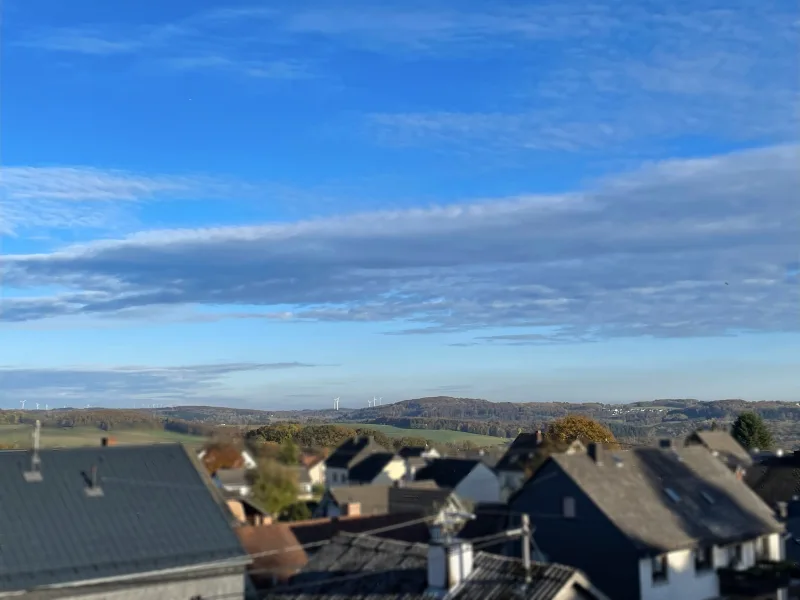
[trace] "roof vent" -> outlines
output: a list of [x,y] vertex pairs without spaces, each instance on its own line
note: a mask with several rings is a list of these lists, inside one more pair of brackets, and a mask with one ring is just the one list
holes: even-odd
[[681,499],[679,495],[676,491],[671,488],[666,487],[664,490],[667,496],[673,501],[677,503]]
[[616,466],[618,467],[622,467],[624,463],[622,458],[617,455],[613,455],[612,457]]
[[91,473],[88,478],[84,472],[83,474],[85,481],[86,479],[87,486],[85,489],[86,496],[91,497],[100,497],[104,495],[102,488],[100,488],[97,482],[97,466],[93,465],[91,469]]
[[31,457],[31,469],[22,474],[26,482],[41,482],[43,479],[41,471],[41,460],[39,456],[40,434],[41,425],[39,420],[36,420],[33,436],[33,449]]

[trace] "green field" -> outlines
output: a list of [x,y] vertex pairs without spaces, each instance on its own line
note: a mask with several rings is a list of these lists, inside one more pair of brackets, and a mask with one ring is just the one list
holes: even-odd
[[[60,428],[42,427],[40,441],[42,447],[67,447],[100,445],[103,437],[113,438],[117,444],[146,444],[170,442],[181,442],[195,444],[201,444],[205,439],[201,437],[161,430],[121,430],[108,432],[92,427]],[[0,425],[0,444],[14,444],[20,448],[29,448],[32,442],[33,425]]]
[[479,447],[493,446],[505,443],[509,441],[505,438],[448,430],[407,429],[386,425],[358,423],[346,423],[345,425],[349,427],[362,427],[376,430],[390,437],[419,437],[427,439],[435,443],[455,443],[468,441]]

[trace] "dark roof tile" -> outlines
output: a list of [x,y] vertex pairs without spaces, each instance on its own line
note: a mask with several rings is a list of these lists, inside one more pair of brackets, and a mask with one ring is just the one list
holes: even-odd
[[[27,482],[22,474],[30,468],[30,453],[23,451],[0,451],[0,574],[0,591],[131,575],[149,571],[186,567],[208,562],[247,556],[231,527],[223,499],[215,495],[192,459],[180,444],[158,444],[146,446],[114,446],[40,450],[42,482]],[[91,497],[86,494],[87,479],[93,467],[97,467],[97,480],[103,495]]]
[[439,487],[450,488],[455,488],[482,462],[474,459],[448,458],[439,458],[433,460],[426,466],[422,468],[415,473],[415,480],[433,480]]

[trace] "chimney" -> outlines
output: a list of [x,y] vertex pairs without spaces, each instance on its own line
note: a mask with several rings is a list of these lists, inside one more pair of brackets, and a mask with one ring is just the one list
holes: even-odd
[[101,438],[101,445],[102,447],[106,447],[109,445],[109,441],[108,437],[105,437]]
[[673,442],[671,438],[665,438],[659,440],[659,448],[664,449],[672,449],[673,445]]
[[361,516],[361,504],[358,502],[351,502],[345,504],[343,508],[343,516]]
[[463,582],[470,576],[473,568],[473,549],[472,544],[456,539],[446,538],[440,541],[431,541],[428,551],[428,591],[432,594],[438,596],[446,595]]
[[603,455],[604,455],[602,443],[592,442],[587,445],[587,453],[590,458],[598,465],[603,465]]
[[788,502],[777,502],[776,507],[776,513],[779,519],[784,520],[788,517]]
[[537,446],[542,444],[543,439],[543,435],[541,430],[537,430],[535,433],[535,439]]

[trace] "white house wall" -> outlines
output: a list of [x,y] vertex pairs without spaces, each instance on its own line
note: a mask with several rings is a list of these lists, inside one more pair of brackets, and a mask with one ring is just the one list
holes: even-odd
[[372,484],[391,484],[403,478],[406,472],[405,460],[398,458],[389,462],[382,471],[372,482]]
[[[694,550],[679,550],[668,553],[668,576],[666,581],[652,582],[652,564],[650,559],[642,559],[639,564],[641,600],[704,600],[719,597],[719,583],[717,569],[730,566],[729,547],[715,547],[713,554],[713,568],[698,572],[695,569]],[[742,543],[742,561],[740,568],[746,569],[756,564],[756,548],[754,540]],[[783,542],[780,534],[769,535],[769,560],[781,560],[784,555]]]

